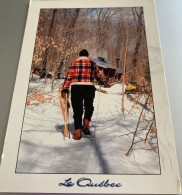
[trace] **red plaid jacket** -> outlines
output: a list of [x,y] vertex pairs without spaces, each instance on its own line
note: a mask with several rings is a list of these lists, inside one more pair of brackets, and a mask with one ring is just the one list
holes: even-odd
[[[96,63],[93,62],[93,65],[91,65],[91,61],[86,57],[81,57],[76,60],[72,62],[68,69],[66,78],[65,78],[63,87],[64,89],[68,89],[70,85],[94,85],[93,80],[94,82],[94,77],[100,85],[101,83],[102,85],[103,81],[101,75],[100,76],[98,68],[96,64]],[[92,70],[92,74],[91,72]]]

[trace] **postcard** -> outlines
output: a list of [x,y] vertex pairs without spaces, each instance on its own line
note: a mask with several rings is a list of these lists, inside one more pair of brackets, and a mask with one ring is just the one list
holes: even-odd
[[22,48],[9,118],[4,148],[0,166],[0,192],[39,193],[124,194],[179,194],[181,190],[173,132],[164,71],[160,46],[154,0],[117,0],[113,1],[105,0],[90,1],[76,0],[58,1],[46,0],[32,0],[30,3]]

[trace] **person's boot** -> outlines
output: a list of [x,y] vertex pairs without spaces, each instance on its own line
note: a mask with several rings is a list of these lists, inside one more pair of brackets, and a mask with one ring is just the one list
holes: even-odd
[[80,140],[82,136],[82,134],[81,129],[77,129],[75,134],[73,135],[73,139],[78,140]]
[[88,119],[84,119],[83,124],[83,131],[85,135],[90,135],[89,125],[90,121]]

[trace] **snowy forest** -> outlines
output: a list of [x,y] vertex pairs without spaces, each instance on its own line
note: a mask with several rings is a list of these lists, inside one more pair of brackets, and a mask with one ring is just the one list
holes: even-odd
[[[129,78],[129,80],[135,80],[139,77],[145,77],[149,69],[145,29],[143,7],[139,8],[120,8],[86,9],[42,9],[40,12],[40,16],[36,38],[35,48],[32,66],[32,68],[37,67],[41,69],[45,68],[52,72],[64,72],[70,62],[77,58],[79,52],[82,48],[86,48],[89,52],[92,59],[100,56],[110,60],[113,66],[117,66],[120,70],[124,70],[124,64],[126,68],[125,72]],[[116,59],[119,59],[118,66],[116,62]]]
[[[45,9],[41,9],[38,24],[32,63],[28,93],[26,101],[26,105],[16,172],[41,173],[92,173],[115,174],[160,174],[159,152],[157,136],[157,132],[152,91],[145,25],[144,12],[142,7],[132,7],[130,8],[109,8]],[[79,53],[84,48],[89,51],[89,58],[93,60],[98,65],[99,70],[108,86],[100,88],[95,82],[96,90],[94,105],[95,111],[91,122],[90,131],[95,133],[95,138],[86,136],[78,142],[72,139],[64,139],[64,128],[65,124],[60,107],[59,95],[60,85],[64,80],[64,76],[70,63],[77,58]],[[68,124],[71,135],[74,133],[73,114],[71,106],[68,115]],[[73,166],[78,161],[79,165]]]

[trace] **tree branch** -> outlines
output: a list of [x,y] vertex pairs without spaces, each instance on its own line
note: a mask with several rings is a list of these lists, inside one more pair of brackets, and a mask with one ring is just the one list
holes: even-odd
[[145,105],[144,105],[140,114],[136,128],[136,129],[134,133],[133,140],[132,138],[132,143],[126,155],[127,157],[130,152],[133,146],[136,135],[140,121],[142,114],[144,109],[146,108],[149,97],[149,95],[146,100]]

